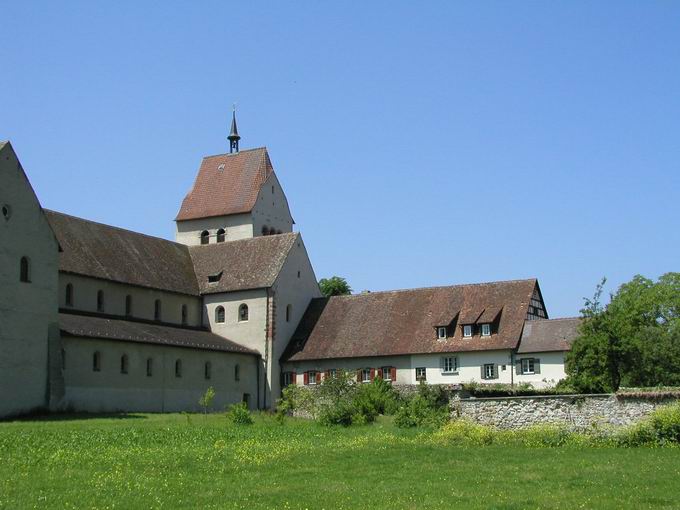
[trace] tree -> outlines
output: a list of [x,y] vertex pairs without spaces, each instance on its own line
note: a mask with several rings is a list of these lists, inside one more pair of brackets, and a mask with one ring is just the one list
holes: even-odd
[[199,405],[204,409],[204,414],[207,415],[207,411],[210,406],[211,408],[215,395],[215,390],[211,385],[202,396],[199,401]]
[[598,285],[593,300],[586,299],[582,315],[583,319],[578,336],[573,343],[571,352],[567,356],[568,383],[580,391],[608,392],[615,391],[621,386],[651,386],[680,384],[680,273],[666,273],[656,282],[638,275],[629,282],[622,285],[612,297],[608,306],[604,307],[599,303],[605,279]]
[[344,278],[338,276],[334,276],[328,279],[324,278],[319,281],[319,284],[322,294],[326,297],[351,294],[352,289]]

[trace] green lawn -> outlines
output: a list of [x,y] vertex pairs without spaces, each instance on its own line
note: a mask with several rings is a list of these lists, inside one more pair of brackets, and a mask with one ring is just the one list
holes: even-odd
[[255,426],[231,426],[223,415],[200,416],[164,415],[133,415],[121,417],[94,418],[82,417],[0,423],[0,508],[310,508],[363,508],[491,508],[514,509],[537,508],[680,508],[680,448],[529,448],[513,446],[463,447],[444,444],[430,433],[395,429],[387,419],[366,427],[328,429],[302,420],[289,420],[282,426],[269,417],[258,417]]

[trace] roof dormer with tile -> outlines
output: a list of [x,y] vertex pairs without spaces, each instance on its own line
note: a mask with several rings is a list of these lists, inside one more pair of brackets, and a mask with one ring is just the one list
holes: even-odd
[[292,232],[293,221],[286,197],[273,169],[267,149],[263,147],[233,153],[204,157],[193,186],[184,199],[176,218],[176,241],[188,245],[212,244],[220,242],[250,238],[259,236]]

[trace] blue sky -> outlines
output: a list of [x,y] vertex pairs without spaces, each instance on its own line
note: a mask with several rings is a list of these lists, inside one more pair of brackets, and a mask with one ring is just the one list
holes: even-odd
[[650,277],[680,269],[680,4],[676,2],[206,2],[23,2],[3,2],[0,139],[11,139],[44,207],[172,239],[175,215],[204,155],[226,152],[231,103],[238,103],[242,148],[267,145],[318,276],[344,275],[356,291],[389,289],[538,277],[551,317],[575,315],[603,275],[611,291],[637,273]]

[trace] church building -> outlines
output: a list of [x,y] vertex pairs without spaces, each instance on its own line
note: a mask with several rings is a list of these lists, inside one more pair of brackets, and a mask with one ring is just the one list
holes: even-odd
[[211,385],[216,391],[215,409],[243,401],[252,409],[273,408],[284,384],[316,385],[340,369],[356,371],[358,383],[381,377],[395,384],[482,382],[553,384],[564,377],[564,355],[577,331],[578,319],[550,320],[536,279],[375,293],[323,298],[300,232],[293,232],[294,220],[266,148],[239,150],[240,139],[234,114],[229,139],[230,153],[204,157],[193,185],[178,209],[175,242],[43,209],[10,142],[0,142],[0,394],[0,418],[40,410],[177,412],[197,410],[199,398]]

